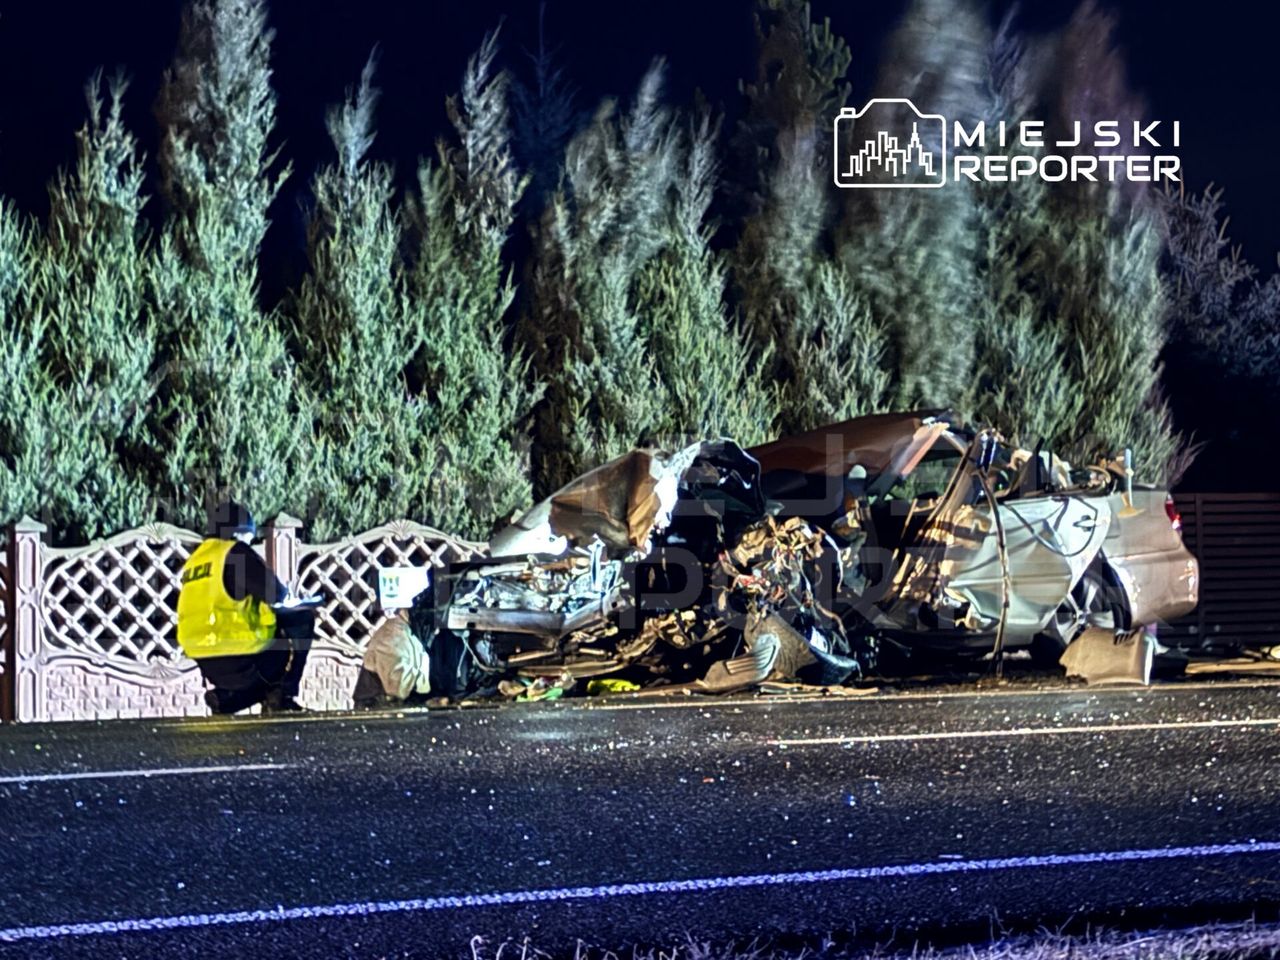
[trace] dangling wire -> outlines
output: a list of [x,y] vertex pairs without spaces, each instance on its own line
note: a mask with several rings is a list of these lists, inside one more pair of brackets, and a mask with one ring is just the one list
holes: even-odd
[[[981,462],[974,460],[974,473],[991,509],[997,537],[997,550],[1001,568],[1001,608],[993,650],[996,679],[1003,679],[1003,658],[1006,627],[1012,592],[1005,531],[998,504]],[[989,462],[988,451],[993,455],[997,439],[990,431],[985,431],[977,438],[983,445],[983,461]]]

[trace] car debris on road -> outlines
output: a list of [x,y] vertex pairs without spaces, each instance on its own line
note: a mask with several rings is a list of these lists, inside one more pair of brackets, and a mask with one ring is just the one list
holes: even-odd
[[[972,656],[1026,649],[1041,662],[1056,662],[1079,635],[1145,645],[1152,625],[1189,612],[1197,602],[1198,564],[1182,543],[1172,500],[1164,490],[1136,484],[1127,457],[1077,470],[1047,451],[1012,448],[992,429],[965,427],[943,411],[865,416],[746,450],[729,439],[696,443],[676,452],[639,448],[592,470],[524,513],[490,540],[486,557],[451,564],[422,593],[420,638],[429,653],[433,693],[456,698],[500,688],[525,696],[537,686],[565,690],[580,679],[611,677],[648,688],[721,694],[784,681],[830,687],[865,679],[888,659]],[[1149,662],[1145,648],[1125,662]]]

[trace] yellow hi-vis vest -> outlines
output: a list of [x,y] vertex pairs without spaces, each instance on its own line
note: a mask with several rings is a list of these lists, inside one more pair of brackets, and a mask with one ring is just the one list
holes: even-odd
[[195,550],[183,566],[177,609],[177,639],[184,652],[193,659],[258,653],[267,648],[276,636],[276,615],[269,606],[252,597],[236,600],[226,592],[223,574],[227,555],[237,541],[220,539],[207,539]]

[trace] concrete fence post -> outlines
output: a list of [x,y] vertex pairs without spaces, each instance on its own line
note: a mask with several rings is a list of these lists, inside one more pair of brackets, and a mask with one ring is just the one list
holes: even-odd
[[281,582],[291,590],[295,589],[298,573],[298,535],[303,525],[301,520],[282,513],[264,526],[265,560],[267,565]]
[[6,626],[3,681],[0,685],[0,719],[23,721],[37,717],[35,662],[43,638],[44,622],[41,609],[41,593],[44,577],[43,534],[48,531],[45,525],[24,516],[9,526],[7,550],[8,581],[6,596]]

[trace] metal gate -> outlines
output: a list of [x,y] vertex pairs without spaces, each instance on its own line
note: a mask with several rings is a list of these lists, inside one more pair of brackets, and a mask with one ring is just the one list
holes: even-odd
[[1280,493],[1175,493],[1175,501],[1182,516],[1184,542],[1199,560],[1201,576],[1200,601],[1196,611],[1160,629],[1161,639],[1189,646],[1208,646],[1246,644],[1253,646],[1280,644]]

